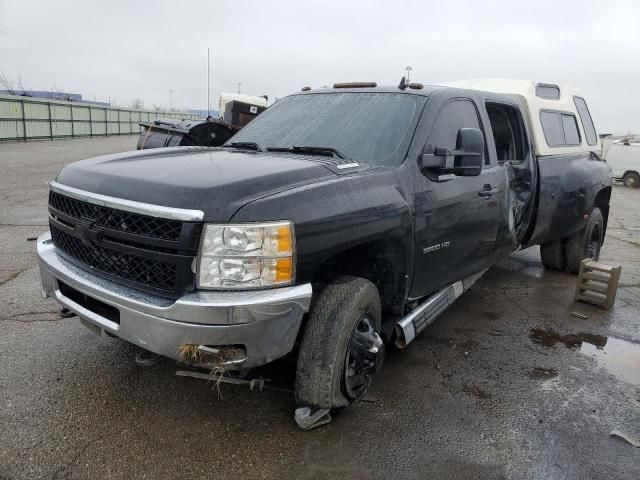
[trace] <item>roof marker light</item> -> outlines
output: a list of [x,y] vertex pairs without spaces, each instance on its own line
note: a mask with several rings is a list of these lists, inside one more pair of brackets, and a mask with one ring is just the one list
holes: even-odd
[[332,87],[336,89],[341,88],[373,88],[377,87],[377,83],[375,82],[349,82],[345,83],[335,83]]

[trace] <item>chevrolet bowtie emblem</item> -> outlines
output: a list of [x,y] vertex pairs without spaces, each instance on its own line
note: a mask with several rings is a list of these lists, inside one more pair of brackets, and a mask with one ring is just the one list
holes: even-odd
[[76,223],[75,227],[75,231],[80,239],[84,245],[88,246],[92,246],[100,242],[102,238],[104,231],[103,229],[95,228],[92,222],[88,221],[81,220]]

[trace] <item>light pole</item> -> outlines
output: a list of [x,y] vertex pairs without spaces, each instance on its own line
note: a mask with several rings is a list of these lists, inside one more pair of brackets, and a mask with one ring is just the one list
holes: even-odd
[[172,99],[173,91],[171,88],[169,91],[169,109],[171,112],[172,108]]
[[207,48],[207,116],[211,115],[210,114],[211,107],[210,98],[210,48]]
[[412,71],[412,67],[411,66],[407,66],[405,69],[407,73],[406,78],[406,82],[409,83],[410,81],[410,72]]
[[236,93],[241,93],[241,90],[242,82],[238,82],[238,92]]

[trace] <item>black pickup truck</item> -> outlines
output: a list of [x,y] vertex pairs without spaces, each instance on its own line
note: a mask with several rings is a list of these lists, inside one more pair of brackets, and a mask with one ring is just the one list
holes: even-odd
[[37,240],[43,291],[97,332],[117,336],[156,354],[233,372],[266,364],[293,351],[297,352],[296,421],[304,429],[329,421],[330,415],[363,397],[383,360],[386,343],[405,347],[492,265],[519,248],[541,245],[542,260],[547,268],[577,270],[581,259],[598,256],[606,229],[612,180],[609,167],[596,154],[599,148],[586,103],[574,90],[533,82],[493,93],[477,89],[402,83],[397,87],[379,87],[370,83],[336,84],[334,88],[304,91],[281,99],[221,147],[187,147],[125,153],[80,161],[64,167],[49,187],[50,231]]

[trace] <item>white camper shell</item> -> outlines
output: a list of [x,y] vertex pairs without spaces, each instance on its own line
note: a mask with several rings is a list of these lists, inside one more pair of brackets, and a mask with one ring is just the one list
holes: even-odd
[[543,83],[527,80],[497,79],[471,79],[445,83],[441,85],[458,88],[483,91],[502,94],[518,95],[526,104],[528,111],[522,113],[528,116],[534,142],[536,155],[540,156],[592,151],[601,155],[601,145],[584,97],[579,89],[564,85]]

